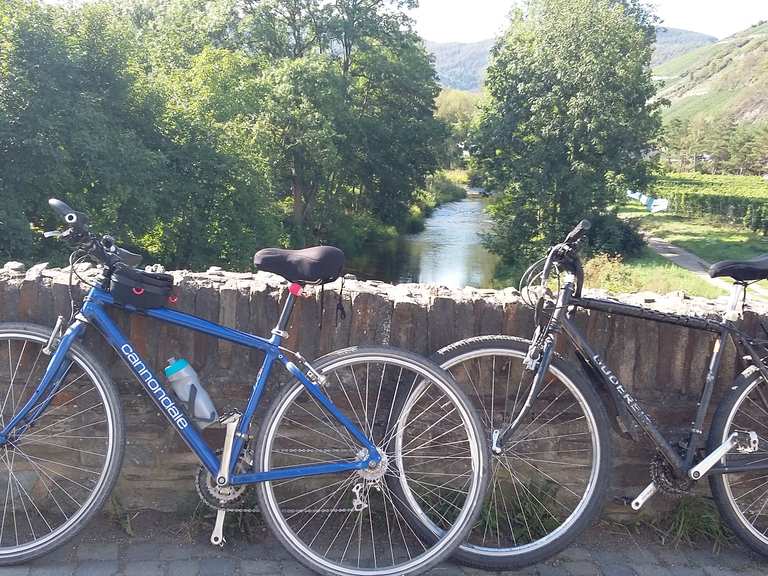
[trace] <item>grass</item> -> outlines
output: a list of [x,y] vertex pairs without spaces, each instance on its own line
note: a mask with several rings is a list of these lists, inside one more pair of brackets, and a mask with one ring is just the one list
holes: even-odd
[[676,547],[682,544],[692,545],[704,542],[712,544],[713,552],[717,553],[731,542],[734,537],[730,530],[725,526],[721,519],[714,503],[711,499],[698,496],[683,496],[678,502],[676,506],[669,514],[654,522],[652,526],[660,536],[663,544],[671,544]]
[[591,258],[585,265],[585,284],[587,288],[601,288],[613,293],[628,293],[647,291],[662,294],[679,291],[692,296],[699,296],[707,298],[716,298],[725,294],[725,291],[711,284],[706,280],[671,263],[648,248],[645,248],[641,257],[624,260],[601,255]]
[[[656,237],[663,239],[692,253],[710,263],[714,263],[723,260],[745,260],[765,255],[768,251],[768,238],[741,226],[724,222],[713,217],[692,217],[680,216],[666,212],[651,214],[638,204],[634,203],[622,208],[619,213],[619,217],[640,219],[639,225],[642,229]],[[768,281],[761,281],[756,285],[768,289]]]
[[655,236],[668,241],[712,263],[722,260],[733,259],[748,259],[763,255],[768,251],[768,239],[759,234],[740,226],[723,222],[711,217],[684,217],[666,212],[651,214],[637,203],[621,208],[619,215],[625,218],[641,218],[640,223],[641,228]]

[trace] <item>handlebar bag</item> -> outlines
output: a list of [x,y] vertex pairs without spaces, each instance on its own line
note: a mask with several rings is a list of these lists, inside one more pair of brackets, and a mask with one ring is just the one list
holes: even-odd
[[158,308],[166,306],[172,298],[173,284],[173,276],[168,274],[151,273],[121,265],[112,274],[110,284],[110,291],[116,304],[131,306],[140,309]]

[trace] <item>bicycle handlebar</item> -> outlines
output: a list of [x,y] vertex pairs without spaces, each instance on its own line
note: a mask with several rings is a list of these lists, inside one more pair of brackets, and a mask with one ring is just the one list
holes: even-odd
[[80,232],[84,233],[88,231],[89,223],[89,219],[87,215],[83,213],[74,210],[62,201],[54,198],[48,200],[50,206],[64,222],[68,226]]
[[87,214],[75,210],[61,200],[50,198],[49,205],[68,227],[67,231],[57,236],[77,248],[84,249],[97,260],[111,269],[121,263],[131,267],[139,266],[142,259],[141,255],[133,253],[118,246],[113,237],[106,235],[100,238],[90,232],[89,227],[90,221]]
[[546,286],[551,269],[554,264],[564,264],[566,269],[574,273],[577,278],[577,284],[576,293],[578,297],[581,292],[583,281],[583,268],[576,252],[578,245],[583,238],[586,232],[591,229],[591,221],[584,219],[568,234],[563,243],[553,246],[549,252],[542,273],[542,285]]
[[591,228],[591,221],[584,219],[569,233],[565,240],[565,243],[571,245],[579,242],[582,238],[585,232],[589,231]]

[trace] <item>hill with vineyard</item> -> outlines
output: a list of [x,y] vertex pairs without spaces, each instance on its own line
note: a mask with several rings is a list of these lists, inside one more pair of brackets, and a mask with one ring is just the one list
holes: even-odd
[[768,23],[763,22],[716,43],[699,48],[669,61],[657,67],[654,72],[663,85],[660,96],[670,101],[670,106],[665,112],[665,120],[670,121],[675,119],[686,120],[691,119],[714,120],[731,117],[739,123],[748,124],[768,121]]

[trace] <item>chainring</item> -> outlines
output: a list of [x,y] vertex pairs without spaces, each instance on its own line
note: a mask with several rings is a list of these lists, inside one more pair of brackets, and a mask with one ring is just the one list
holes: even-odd
[[657,488],[665,494],[674,497],[681,497],[690,493],[694,483],[689,477],[678,478],[674,475],[672,466],[668,462],[661,453],[657,453],[652,460],[650,464],[650,475]]
[[[195,486],[199,497],[204,504],[213,510],[246,511],[257,511],[257,509],[243,508],[246,501],[245,496],[249,493],[247,485],[220,487],[216,484],[216,480],[205,467],[200,466],[195,477]],[[235,469],[237,473],[244,473],[252,469],[253,457],[250,451],[246,451],[240,457]],[[218,450],[216,454],[221,455],[222,451]]]

